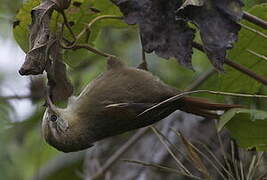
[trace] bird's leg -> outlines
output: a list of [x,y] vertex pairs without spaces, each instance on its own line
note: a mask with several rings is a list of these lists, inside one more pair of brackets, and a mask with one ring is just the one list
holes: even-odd
[[147,64],[145,51],[142,44],[142,39],[141,35],[140,35],[142,50],[142,60],[141,64],[137,67],[139,69],[148,70]]
[[142,48],[142,62],[137,68],[139,69],[148,70],[146,59],[146,56],[144,51]]

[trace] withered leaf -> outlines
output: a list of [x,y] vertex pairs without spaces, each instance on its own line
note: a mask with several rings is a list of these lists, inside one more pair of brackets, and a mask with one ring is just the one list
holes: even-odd
[[71,0],[50,0],[56,4],[56,9],[60,11],[61,11],[68,8],[70,6]]
[[145,52],[149,53],[154,52],[161,57],[168,59],[173,57],[177,59],[181,64],[189,68],[192,68],[191,60],[192,48],[192,42],[194,35],[194,31],[190,28],[187,25],[183,20],[175,20],[175,11],[177,7],[181,6],[181,1],[173,0],[166,1],[164,0],[119,0],[114,3],[120,8],[120,9],[124,15],[126,23],[131,24],[138,24],[140,31],[142,43]]
[[45,68],[46,60],[46,51],[50,34],[49,25],[50,19],[55,3],[50,1],[44,1],[43,3],[36,7],[31,11],[32,21],[32,22],[29,28],[30,30],[30,40],[29,38],[30,49],[28,53],[26,55],[25,61],[21,68],[20,67],[19,73],[22,75],[31,75],[42,74]]
[[30,36],[29,40],[30,48],[29,52],[26,54],[26,58],[24,63],[18,72],[22,75],[31,75],[42,74],[45,68],[47,52],[47,49],[49,45],[50,41],[49,42],[50,31],[49,27],[51,16],[53,10],[61,10],[65,9],[69,6],[70,2],[70,0],[45,0],[47,1],[42,1],[42,3],[31,11],[32,22],[29,28],[30,30]]
[[223,67],[224,61],[226,54],[226,50],[232,48],[233,44],[237,39],[237,34],[240,29],[240,25],[235,22],[240,20],[242,16],[242,9],[243,3],[239,0],[197,0],[202,2],[204,4],[201,6],[188,3],[177,11],[177,19],[182,19],[191,21],[198,26],[205,51],[209,58],[211,62],[218,71],[223,71]]
[[[125,17],[125,21],[129,24],[139,24],[142,43],[145,51],[149,53],[154,51],[158,55],[167,59],[174,57],[183,65],[190,68],[192,67],[191,63],[192,43],[194,31],[188,27],[186,23],[190,21],[197,25],[200,30],[200,34],[203,42],[205,51],[214,67],[218,70],[222,72],[227,49],[232,48],[233,44],[237,39],[237,34],[240,29],[239,23],[235,23],[240,20],[242,16],[242,8],[243,4],[241,0],[188,0],[184,1],[180,0],[171,0],[167,1],[161,0],[146,0],[142,1],[134,0],[118,0],[115,3],[123,13]],[[176,19],[175,16],[175,10],[176,12]]]
[[49,92],[53,101],[57,101],[66,100],[72,95],[73,91],[73,87],[69,79],[68,78],[66,70],[66,65],[62,62],[62,58],[61,49],[58,42],[57,42],[52,45],[53,52],[52,50],[50,54],[51,58],[50,64],[51,65],[46,67],[48,82],[51,92]]

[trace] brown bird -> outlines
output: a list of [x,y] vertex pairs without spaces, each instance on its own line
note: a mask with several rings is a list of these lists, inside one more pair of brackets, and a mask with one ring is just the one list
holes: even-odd
[[60,151],[69,152],[85,149],[92,146],[93,142],[128,131],[150,125],[166,117],[176,110],[179,110],[190,113],[209,118],[218,118],[219,116],[215,110],[227,110],[236,107],[241,107],[238,105],[231,105],[210,103],[203,99],[185,96],[179,96],[180,91],[166,84],[149,72],[141,69],[127,67],[120,60],[113,58],[108,59],[107,71],[102,74],[86,86],[78,97],[72,97],[69,99],[68,106],[64,109],[56,107],[48,97],[48,106],[44,115],[42,125],[43,135],[48,143]]

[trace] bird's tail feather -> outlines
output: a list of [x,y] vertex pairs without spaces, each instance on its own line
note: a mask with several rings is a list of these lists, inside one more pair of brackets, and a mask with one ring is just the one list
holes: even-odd
[[243,106],[234,104],[229,105],[227,104],[211,103],[206,100],[201,98],[191,97],[182,97],[180,100],[181,103],[182,101],[183,106],[181,106],[181,110],[186,112],[202,116],[209,118],[214,118],[216,119],[220,117],[220,116],[217,111],[221,110],[224,111],[234,108],[239,108]]

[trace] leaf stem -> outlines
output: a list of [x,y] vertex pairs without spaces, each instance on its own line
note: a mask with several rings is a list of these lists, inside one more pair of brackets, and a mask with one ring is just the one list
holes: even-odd
[[243,14],[243,19],[244,19],[252,23],[261,27],[265,29],[267,29],[267,21],[264,21],[264,20],[257,17],[249,13],[244,11]]
[[249,49],[245,50],[252,54],[258,57],[258,58],[262,58],[263,60],[267,61],[267,57],[263,55],[257,53]]
[[242,27],[246,29],[259,35],[262,36],[262,37],[267,39],[267,35],[259,31],[257,31],[257,30],[246,25],[241,23],[239,23]]
[[[226,63],[229,67],[230,66],[235,69],[249,76],[259,82],[265,85],[267,85],[267,79],[263,77],[252,71],[246,67],[236,63],[229,59],[225,58],[225,65]],[[195,43],[194,41],[192,46],[200,51],[205,52],[204,47],[200,44],[196,42]]]
[[114,55],[103,52],[94,48],[87,44],[80,44],[74,45],[70,47],[66,46],[62,44],[60,45],[65,49],[70,49],[75,50],[83,48],[88,50],[94,53],[104,57],[115,57]]
[[64,19],[64,23],[67,27],[72,35],[75,41],[71,42],[71,45],[67,46],[62,43],[60,43],[61,47],[65,49],[72,49],[74,50],[82,48],[86,49],[94,53],[104,57],[114,57],[114,55],[103,52],[94,48],[88,44],[77,44],[80,39],[83,35],[84,33],[91,30],[91,26],[98,21],[104,19],[112,18],[113,19],[122,19],[122,17],[113,15],[106,15],[98,16],[91,21],[78,35],[77,37],[76,37],[71,28],[69,24],[66,16],[64,12],[64,11],[61,12]]
[[18,99],[19,100],[32,98],[34,96],[30,95],[20,95],[22,96],[16,95],[13,95],[9,96],[0,96],[0,100],[11,100]]
[[73,37],[75,43],[77,39],[73,31],[72,30],[72,29],[69,23],[65,13],[64,11],[59,12],[62,14],[64,21],[64,23],[71,34]]
[[104,19],[122,19],[122,17],[121,16],[109,15],[101,15],[103,16],[98,16],[91,21],[78,35],[75,43],[74,43],[75,45],[84,34],[85,32],[90,31],[91,31],[91,29],[92,25],[96,23],[98,21]]

